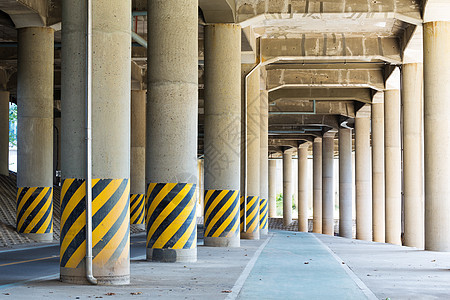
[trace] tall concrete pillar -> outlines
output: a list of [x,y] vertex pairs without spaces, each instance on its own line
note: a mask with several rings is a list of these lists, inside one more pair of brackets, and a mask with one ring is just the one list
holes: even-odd
[[322,138],[315,138],[313,144],[313,232],[322,234]]
[[303,232],[308,232],[308,202],[309,198],[308,171],[308,153],[309,143],[304,143],[299,146],[298,151],[298,206],[298,231]]
[[387,90],[385,93],[385,154],[385,200],[386,209],[385,213],[386,221],[386,243],[401,245],[401,212],[402,208],[401,197],[402,188],[401,167],[401,140],[400,117],[400,90]]
[[373,227],[373,241],[383,243],[385,242],[385,190],[384,157],[384,92],[378,92],[375,96],[372,105],[372,204],[373,210],[372,214],[373,222],[372,229]]
[[260,188],[261,192],[260,197],[260,228],[261,234],[268,235],[268,211],[269,189],[268,183],[269,177],[268,171],[269,173],[268,148],[268,135],[269,117],[268,110],[269,112],[268,94],[268,90],[261,90],[261,118],[260,122],[261,134],[261,138],[260,143],[261,147],[260,174]]
[[[205,35],[205,206],[204,210],[205,234],[205,246],[234,247],[240,247],[239,218],[240,172],[240,163],[241,101],[241,61],[240,57],[241,49],[241,26],[233,24],[215,24],[206,26]],[[224,68],[228,72],[223,72]]]
[[292,186],[292,154],[286,150],[283,154],[283,222],[284,226],[289,226],[292,222],[292,197],[293,193]]
[[450,22],[429,22],[424,25],[424,111],[425,161],[425,249],[435,251],[450,251],[450,186],[449,182],[450,174],[450,158],[448,154],[450,147],[450,124],[448,99],[450,98],[450,58],[448,54],[450,50]]
[[[246,152],[244,149],[245,160],[243,163],[243,167],[244,174],[241,173],[246,182],[246,198],[241,196],[241,238],[246,239],[260,239],[259,223],[260,219],[260,172],[261,144],[260,140],[261,134],[260,124],[261,118],[260,89],[260,71],[258,67],[248,78],[247,84],[245,83],[245,79],[242,80],[243,85],[247,85],[247,101],[246,114],[247,112],[246,135]],[[242,65],[242,72],[244,76],[250,72],[254,67],[253,65]]]
[[322,233],[329,235],[334,235],[334,142],[335,132],[327,132],[324,136],[322,140]]
[[9,96],[10,96],[9,92],[4,91],[0,91],[0,175],[9,176]]
[[353,182],[352,175],[353,171],[352,162],[352,129],[340,127],[339,132],[339,236],[347,238],[353,238],[353,220],[352,216],[353,210],[352,204]]
[[39,28],[22,28],[18,30],[18,84],[17,88],[18,108],[18,168],[17,185],[18,189],[17,198],[17,231],[26,235],[39,242],[51,242],[53,238],[53,124],[53,80],[54,52],[54,30],[50,28]]
[[198,206],[197,213],[197,217],[199,217],[203,218],[204,216],[204,198],[205,194],[204,185],[204,159],[198,159],[197,164],[198,173],[197,188],[197,194],[198,200],[197,204]]
[[371,167],[370,131],[371,124],[370,112],[365,111],[363,112],[359,112],[355,120],[355,173],[356,195],[356,238],[361,240],[372,241],[372,198]]
[[135,90],[131,92],[131,145],[130,188],[130,224],[138,225],[144,229],[145,229],[145,153],[146,105],[146,90]]
[[404,245],[424,249],[424,217],[423,162],[423,152],[422,148],[423,144],[423,103],[423,64],[418,63],[416,64],[404,64],[402,70],[402,90],[403,114],[403,159],[404,193]]
[[269,218],[273,218],[277,216],[276,205],[276,184],[277,178],[276,173],[276,160],[271,159],[273,160],[269,160]]
[[[130,244],[129,240],[130,214],[130,133],[131,55],[130,46],[131,0],[115,1],[94,1],[93,18],[92,115],[92,155],[93,261],[93,274],[100,285],[127,284],[130,280]],[[85,110],[86,76],[86,1],[63,1],[62,18],[64,23],[62,35],[62,58],[62,138],[61,145],[62,164],[61,227],[60,272],[62,281],[85,284],[85,246],[86,136]]]
[[166,262],[197,261],[196,228],[197,230],[195,193],[197,180],[198,95],[198,5],[196,1],[180,0],[156,0],[148,2],[148,39],[150,43],[148,49],[148,84],[147,119],[146,168],[147,200],[147,260]]

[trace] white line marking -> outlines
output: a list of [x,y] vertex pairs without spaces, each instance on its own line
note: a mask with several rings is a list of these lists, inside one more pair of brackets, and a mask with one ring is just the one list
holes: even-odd
[[372,300],[376,300],[378,299],[375,295],[351,269],[347,266],[342,259],[338,256],[324,243],[314,234],[310,234],[322,245],[323,245],[326,250],[338,261],[341,266],[349,276],[362,291],[366,296],[368,299]]
[[266,246],[273,236],[273,234],[270,234],[270,235],[267,239],[257,250],[250,261],[247,264],[245,268],[235,283],[232,289],[231,290],[232,292],[227,295],[226,300],[235,300],[241,291],[243,286],[254,266],[258,258]]

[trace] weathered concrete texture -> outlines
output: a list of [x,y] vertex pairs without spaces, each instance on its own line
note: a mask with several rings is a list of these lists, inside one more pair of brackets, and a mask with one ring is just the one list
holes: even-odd
[[352,233],[353,221],[352,217],[353,211],[353,194],[353,182],[352,175],[353,171],[352,162],[352,129],[340,127],[339,130],[339,222],[339,236],[347,238],[352,238]]
[[[206,26],[205,31],[205,136],[204,143],[205,190],[225,190],[240,191],[240,159],[241,107],[241,62],[240,58],[241,46],[241,26],[231,24],[214,24]],[[239,230],[235,234],[223,233],[228,237],[205,237],[205,246],[219,246],[238,247],[240,239]],[[230,214],[223,217],[215,224],[219,226],[234,216]],[[218,206],[214,209],[228,209],[228,201]],[[239,201],[235,201],[232,205],[238,214]],[[224,68],[228,72],[223,72]]]
[[309,192],[310,188],[308,184],[309,183],[308,164],[308,151],[310,143],[305,143],[300,145],[298,149],[298,206],[297,204],[298,212],[298,230],[302,232],[308,232],[308,216]]
[[334,176],[334,142],[335,132],[329,132],[324,135],[322,142],[322,233],[329,235],[334,235]]
[[404,245],[424,249],[424,200],[423,177],[423,76],[423,64],[404,64],[402,70],[402,89],[403,117],[403,163],[404,197]]
[[313,144],[313,232],[318,233],[322,233],[322,138],[315,138]]
[[[260,125],[261,131],[260,146],[261,144],[260,153],[261,157],[260,164],[260,198],[268,200],[269,198],[269,171],[268,148],[268,138],[269,118],[268,109],[269,111],[268,97],[268,93],[266,90],[262,90],[260,95],[261,103],[261,116]],[[261,230],[261,234],[268,235],[268,227]]]
[[270,110],[270,114],[274,115],[279,114],[285,112],[301,112],[310,113],[315,110],[316,114],[321,116],[328,115],[338,115],[347,116],[351,118],[355,117],[354,101],[316,101],[306,100],[300,101],[293,96],[295,98],[281,98],[271,103]]
[[372,93],[371,89],[365,88],[320,88],[315,87],[311,88],[304,88],[300,89],[292,88],[284,88],[272,91],[269,94],[269,102],[273,102],[279,99],[287,99],[291,98],[299,100],[311,100],[311,99],[327,101],[348,101],[348,99],[353,99],[365,103],[371,103],[372,97]]
[[276,209],[276,188],[277,184],[276,183],[277,179],[276,174],[276,160],[269,160],[269,217],[271,218],[276,217],[277,214]]
[[370,112],[362,115],[355,119],[355,173],[356,195],[356,238],[363,240],[372,241],[372,215],[371,168],[370,130]]
[[450,137],[447,133],[450,129],[449,107],[448,102],[450,95],[450,59],[448,55],[450,51],[450,22],[432,22],[424,24],[424,115],[425,157],[425,245],[426,250],[443,251],[450,251],[450,217],[450,185],[448,181],[450,177],[450,159],[448,152],[450,145]]
[[0,175],[9,176],[9,96],[9,92],[1,91],[0,94]]
[[385,188],[386,222],[386,242],[394,244],[401,245],[401,194],[402,190],[401,165],[401,141],[400,118],[400,90],[387,90],[385,93],[385,154]]
[[283,152],[283,222],[284,226],[288,226],[292,221],[292,197],[293,193],[292,184],[292,153],[287,151]]
[[372,206],[373,210],[372,212],[373,226],[372,224],[373,232],[373,241],[384,243],[385,241],[385,198],[384,151],[384,93],[380,92],[375,96],[380,98],[380,102],[372,104],[372,128],[371,126],[372,134]]
[[146,194],[145,179],[145,146],[146,112],[146,90],[131,91],[131,151],[130,186],[130,194]]
[[[243,155],[247,156],[245,162],[247,171],[246,175],[240,174],[242,176],[246,176],[246,193],[248,197],[260,197],[260,171],[261,145],[260,141],[261,133],[260,127],[261,115],[260,92],[260,71],[258,67],[248,78],[247,91],[247,105],[246,109],[247,113],[247,134],[246,138],[247,152]],[[241,238],[248,239],[259,239],[260,234],[259,229],[259,225],[253,233],[247,232],[241,232]],[[242,71],[243,77],[253,69],[253,65],[242,65]],[[259,206],[257,212],[257,220],[259,220]],[[245,86],[245,78],[241,83]]]
[[267,71],[267,89],[274,89],[282,87],[348,87],[370,87],[379,90],[384,89],[384,80],[382,72],[380,70],[360,69],[356,70],[346,69],[318,69],[314,70],[294,69],[273,69]]
[[[128,181],[130,177],[130,141],[131,61],[130,27],[131,19],[131,0],[126,0],[115,3],[100,1],[95,2],[93,8],[93,19],[92,112],[92,179],[107,179]],[[62,35],[64,46],[62,56],[64,60],[62,74],[62,130],[63,134],[62,147],[62,179],[85,179],[86,165],[85,127],[86,53],[85,33],[86,23],[86,3],[76,1],[65,1],[63,8],[64,30]],[[100,284],[125,284],[130,282],[129,243],[124,246],[113,243],[97,244],[94,250],[93,272]],[[84,265],[82,262],[77,269],[61,265],[61,279],[66,282],[75,283],[86,283]],[[106,218],[102,226],[109,227],[116,237],[122,237],[126,240],[128,234]],[[113,252],[119,249],[125,255],[106,261],[94,258],[105,253]],[[127,207],[129,198],[122,196],[115,207]],[[129,213],[123,219],[120,227],[129,228]],[[75,253],[77,247],[75,242],[67,247],[67,253]],[[68,219],[66,220],[78,226],[84,221]],[[104,195],[103,201],[116,198],[112,195]],[[66,242],[72,238],[68,234]],[[64,241],[64,234],[60,237]],[[71,223],[66,223],[67,228]],[[71,212],[67,211],[66,216]]]

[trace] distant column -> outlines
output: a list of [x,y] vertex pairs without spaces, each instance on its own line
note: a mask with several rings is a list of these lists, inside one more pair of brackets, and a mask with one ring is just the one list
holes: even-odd
[[323,136],[322,147],[322,192],[322,233],[329,235],[334,235],[334,142],[335,132],[328,132]]
[[356,194],[356,238],[361,240],[372,241],[372,198],[371,167],[370,131],[370,112],[365,112],[355,118],[355,134],[356,154],[355,158],[356,164],[355,168]]
[[292,196],[293,192],[292,187],[292,155],[289,151],[284,151],[283,156],[283,222],[284,226],[289,226],[292,222]]
[[401,245],[401,211],[402,207],[401,200],[402,185],[401,174],[401,140],[400,117],[400,90],[386,90],[385,93],[385,179],[386,218],[386,243]]
[[353,234],[353,223],[352,212],[353,214],[352,202],[353,182],[352,175],[353,171],[352,164],[352,129],[340,127],[339,132],[339,219],[339,236],[347,238],[352,238]]
[[403,113],[403,164],[404,186],[404,245],[424,249],[424,210],[423,167],[423,72],[423,64],[418,63],[416,64],[404,64],[402,70],[402,91]]
[[261,98],[261,118],[260,122],[261,136],[260,143],[261,147],[260,152],[261,157],[260,164],[260,188],[261,192],[260,197],[260,228],[261,234],[268,234],[268,217],[269,185],[268,181],[269,177],[268,143],[268,131],[269,121],[268,106],[269,108],[268,99],[268,90],[262,90],[260,100]]
[[322,233],[322,138],[315,138],[313,145],[313,233]]
[[271,159],[273,160],[269,160],[269,218],[273,218],[277,216],[276,205],[276,183],[277,179],[276,172],[276,160]]
[[298,206],[298,230],[302,232],[308,232],[308,199],[309,193],[308,178],[309,180],[308,171],[308,163],[307,165],[309,143],[304,143],[299,146],[298,151]]

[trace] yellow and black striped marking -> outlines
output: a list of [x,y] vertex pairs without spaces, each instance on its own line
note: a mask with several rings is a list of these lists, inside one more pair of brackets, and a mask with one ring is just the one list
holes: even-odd
[[[129,259],[129,225],[130,207],[129,203],[130,195],[129,179],[93,179],[92,184],[93,234],[92,238],[93,246],[93,262],[94,266],[104,267],[106,265],[110,265],[119,264]],[[79,268],[85,256],[85,237],[86,233],[85,228],[86,223],[85,208],[85,197],[86,193],[85,180],[67,179],[63,181],[61,201],[61,236],[60,259],[60,266],[66,268]]]
[[[248,196],[247,199],[247,205],[246,224],[246,228],[245,232],[247,232],[251,233],[257,230],[259,225],[259,197],[253,196]],[[241,228],[241,232],[243,232],[245,228],[244,225],[244,221],[245,217],[244,212],[245,206],[244,197],[241,197],[240,209],[241,225],[240,223]]]
[[196,184],[176,183],[152,183],[148,184],[146,207],[147,241],[147,248],[160,249],[194,249],[196,246],[197,235],[196,208],[196,201],[195,196],[196,188]]
[[267,229],[268,227],[268,203],[267,199],[260,199],[260,229]]
[[205,237],[234,237],[239,231],[239,218],[238,214],[239,206],[239,191],[231,190],[209,190],[205,192],[205,207],[204,211],[205,221]]
[[130,198],[130,213],[131,211],[130,220],[130,224],[144,224],[145,218],[145,195],[143,194],[132,194]]
[[38,234],[53,233],[53,187],[32,187],[30,188],[26,187],[18,188],[17,199],[17,231],[20,233],[31,233]]

